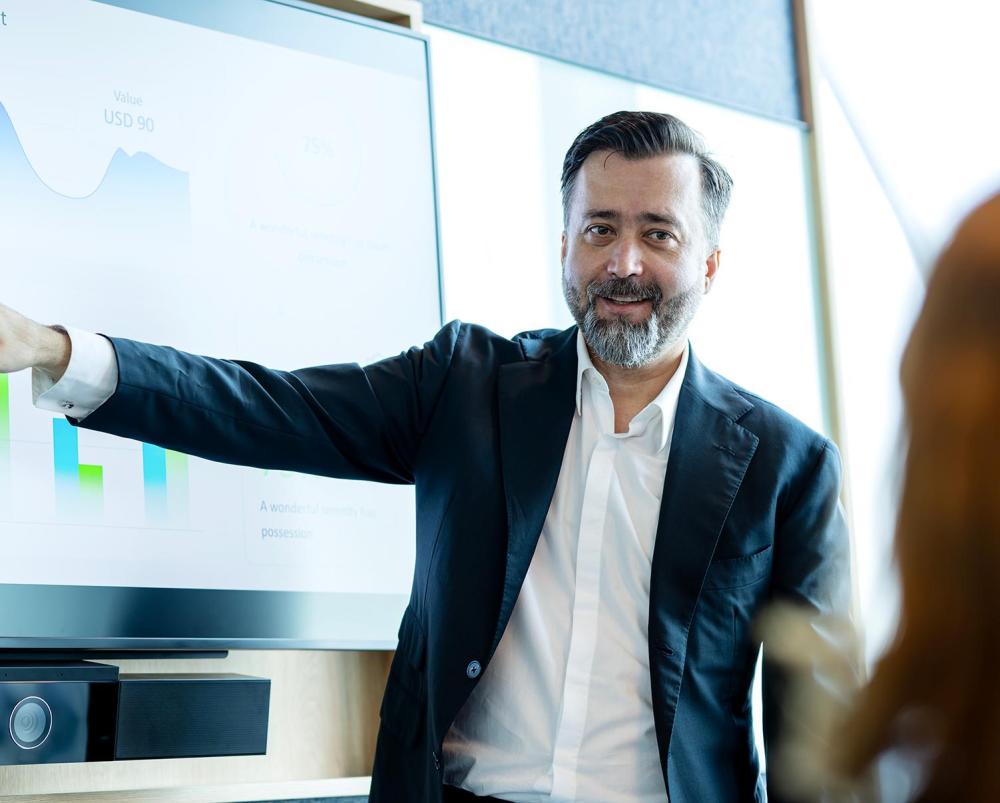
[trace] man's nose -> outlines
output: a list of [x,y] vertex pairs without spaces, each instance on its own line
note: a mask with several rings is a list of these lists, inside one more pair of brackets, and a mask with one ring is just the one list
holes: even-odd
[[619,243],[608,264],[608,272],[615,277],[620,278],[641,275],[643,271],[641,246],[629,239],[624,238]]

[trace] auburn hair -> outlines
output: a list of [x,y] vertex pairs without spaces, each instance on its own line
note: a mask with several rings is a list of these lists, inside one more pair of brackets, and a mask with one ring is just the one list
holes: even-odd
[[894,640],[878,664],[838,743],[839,764],[851,774],[861,774],[883,754],[900,750],[917,758],[924,774],[916,800],[925,803],[960,800],[966,803],[1000,802],[1000,194],[969,216],[935,267],[928,284],[925,300],[905,351],[901,369],[907,448],[895,534],[895,552],[901,584],[901,614]]

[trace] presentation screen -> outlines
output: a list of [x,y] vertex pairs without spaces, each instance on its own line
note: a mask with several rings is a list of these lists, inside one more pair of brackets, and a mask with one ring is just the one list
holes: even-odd
[[[265,0],[3,0],[0,38],[0,301],[38,320],[286,369],[341,362],[369,363],[428,340],[442,323],[427,43],[407,30],[356,19],[307,3]],[[413,489],[216,464],[150,445],[72,427],[64,418],[33,408],[30,371],[0,377],[0,648],[392,647],[412,579],[414,510]]]

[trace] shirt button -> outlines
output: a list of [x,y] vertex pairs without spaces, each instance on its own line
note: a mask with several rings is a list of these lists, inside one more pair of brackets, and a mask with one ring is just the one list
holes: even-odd
[[73,409],[75,405],[72,402],[68,401],[64,401],[60,404],[62,408],[68,410]]
[[476,679],[481,673],[482,667],[479,661],[473,660],[466,666],[466,674],[469,679]]

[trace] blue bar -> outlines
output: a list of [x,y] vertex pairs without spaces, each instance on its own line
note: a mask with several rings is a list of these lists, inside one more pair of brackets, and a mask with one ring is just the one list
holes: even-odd
[[63,418],[53,419],[53,450],[55,474],[57,509],[61,512],[72,513],[78,505],[80,485],[79,476],[79,454],[77,430]]
[[167,468],[166,451],[160,447],[143,443],[142,448],[145,501],[147,518],[163,521],[167,518],[168,507],[167,484]]
[[78,447],[78,434],[75,428],[62,418],[53,420],[54,463],[57,477],[61,479],[66,478],[78,479],[79,452]]

